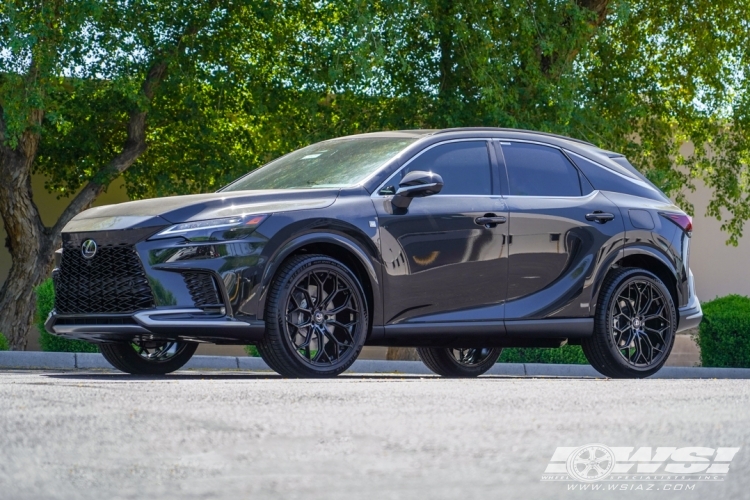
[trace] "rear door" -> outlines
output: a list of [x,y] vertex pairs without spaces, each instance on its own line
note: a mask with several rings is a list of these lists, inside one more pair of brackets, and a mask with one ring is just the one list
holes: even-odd
[[600,266],[607,265],[623,244],[624,223],[617,207],[600,192],[596,191],[561,150],[555,147],[537,143],[504,140],[495,142],[499,157],[507,175],[509,218],[508,226],[509,236],[508,289],[505,315],[507,320],[586,317],[590,315],[593,277]]
[[[499,192],[499,172],[493,159],[496,154],[490,141],[481,138],[446,142],[429,147],[410,160],[372,196],[378,215],[380,244],[385,268],[383,288],[385,325],[409,323],[459,322],[485,320],[502,325],[504,300],[507,287],[507,208]],[[401,179],[410,171],[433,171],[443,176],[444,186],[441,193],[423,198],[414,198],[407,210],[393,208],[391,199]],[[476,219],[487,216],[499,218],[504,222],[485,225]]]

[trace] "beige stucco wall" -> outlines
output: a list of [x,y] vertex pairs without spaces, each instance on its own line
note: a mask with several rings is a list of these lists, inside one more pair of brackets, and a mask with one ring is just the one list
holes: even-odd
[[696,192],[687,194],[688,199],[694,204],[695,210],[693,238],[691,244],[690,266],[695,276],[696,292],[702,302],[721,296],[734,293],[750,296],[750,236],[750,220],[746,226],[745,234],[737,247],[725,245],[728,235],[720,230],[721,222],[705,216],[706,208],[711,197],[711,191],[700,182],[696,182]]
[[[52,226],[69,202],[71,198],[63,198],[58,200],[55,196],[46,191],[44,187],[45,178],[39,174],[32,177],[32,187],[34,200],[39,210],[43,223],[48,226]],[[128,201],[127,195],[122,179],[117,179],[108,187],[107,192],[102,194],[93,205],[97,206]],[[7,249],[4,244],[6,236],[4,225],[0,221],[0,283],[3,283],[6,278],[11,265],[10,256]]]

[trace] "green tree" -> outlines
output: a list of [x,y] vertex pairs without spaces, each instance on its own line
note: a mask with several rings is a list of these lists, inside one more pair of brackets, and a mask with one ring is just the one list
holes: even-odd
[[[230,86],[238,88],[239,102],[232,112],[243,113],[242,131],[252,131],[253,93],[272,80],[276,66],[273,55],[286,52],[285,43],[296,35],[295,23],[312,5],[304,2],[193,2],[185,0],[136,1],[53,0],[44,2],[10,1],[0,5],[0,212],[8,237],[6,241],[13,263],[0,294],[0,329],[6,333],[13,349],[23,349],[34,312],[33,288],[49,274],[54,250],[60,246],[60,232],[73,216],[89,206],[113,179],[129,169],[146,152],[150,143],[160,143],[174,173],[191,179],[173,148],[186,141],[205,158],[214,157],[221,148],[212,148],[218,140],[233,132],[231,122],[220,102]],[[49,189],[71,199],[67,207],[52,227],[44,227],[32,198],[30,178],[33,171],[46,173]],[[137,195],[144,190],[142,183],[158,182],[158,176],[130,183]],[[205,182],[179,186],[185,191],[205,188]],[[151,131],[149,125],[155,117],[160,127]],[[224,163],[220,154],[211,167]],[[201,131],[200,122],[206,119],[210,122]]]
[[[715,190],[709,213],[723,220],[731,242],[736,242],[750,213],[747,164],[750,157],[749,21],[750,0],[695,0],[687,4],[637,0],[508,0],[504,2],[431,0],[293,0],[189,2],[185,0],[53,0],[42,3],[10,1],[0,5],[0,208],[14,265],[0,293],[0,326],[16,350],[25,346],[25,333],[34,313],[32,288],[46,276],[63,226],[79,211],[89,206],[115,176],[124,173],[129,194],[136,198],[214,190],[232,178],[299,146],[328,137],[371,130],[481,125],[527,128],[572,135],[627,154],[652,180],[689,209],[683,195],[700,178]],[[29,182],[32,170],[46,174],[50,190],[71,198],[69,207],[52,227],[44,227],[33,202]],[[695,153],[683,156],[679,149],[687,140],[695,144]]]
[[[697,0],[689,4],[617,0],[509,0],[505,2],[436,0],[402,1],[331,0],[314,4],[317,10],[301,16],[292,50],[278,55],[273,78],[264,82],[266,92],[253,92],[245,88],[223,90],[234,100],[252,94],[256,106],[264,111],[248,120],[246,112],[230,112],[242,130],[242,155],[234,155],[234,166],[225,158],[217,159],[216,169],[195,169],[188,182],[176,173],[174,151],[201,153],[189,133],[179,140],[180,148],[155,145],[127,175],[129,190],[141,196],[184,192],[217,186],[232,176],[310,141],[342,134],[384,129],[489,126],[528,128],[574,136],[627,155],[638,168],[691,212],[684,195],[699,178],[715,191],[708,213],[723,221],[730,243],[736,244],[750,212],[747,165],[750,158],[750,89],[746,76],[750,68],[750,0]],[[172,176],[173,182],[142,182],[158,173],[160,181]],[[695,150],[682,155],[681,146],[692,142]],[[165,131],[174,121],[164,120]],[[242,109],[233,104],[224,109]]]

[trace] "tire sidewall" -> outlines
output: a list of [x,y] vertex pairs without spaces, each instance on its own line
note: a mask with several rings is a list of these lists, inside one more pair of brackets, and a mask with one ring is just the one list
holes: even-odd
[[197,348],[197,344],[190,342],[177,342],[179,346],[175,354],[163,361],[158,361],[148,360],[139,355],[129,342],[109,344],[109,348],[106,354],[105,349],[101,349],[105,357],[115,356],[116,360],[111,360],[116,368],[129,373],[139,375],[161,375],[173,372],[179,369],[189,361]]
[[[312,256],[296,264],[286,275],[282,282],[271,285],[281,287],[277,302],[268,304],[267,318],[273,318],[284,349],[291,361],[301,369],[322,376],[339,373],[347,368],[356,360],[363,345],[369,328],[369,320],[365,296],[359,281],[349,269],[335,259],[321,256]],[[327,269],[335,271],[345,279],[352,290],[356,293],[357,305],[362,312],[362,325],[358,326],[354,337],[354,344],[344,355],[342,359],[337,360],[334,364],[324,366],[317,366],[307,361],[300,356],[288,335],[285,326],[286,306],[294,285],[302,275],[315,268]]]
[[451,352],[451,348],[416,348],[424,364],[431,370],[441,376],[455,378],[468,378],[477,377],[487,372],[497,361],[502,351],[502,348],[491,348],[497,355],[492,355],[480,363],[473,365],[466,365],[459,362],[455,359]]
[[[452,349],[450,348],[445,349],[445,356],[449,362],[455,367],[455,371],[463,376],[471,377],[475,377],[483,374],[489,370],[496,363],[502,349],[498,349],[498,356],[491,355],[479,363],[471,365],[461,364],[452,354]],[[492,353],[496,350],[494,348],[490,348]]]
[[[648,271],[640,269],[634,269],[619,276],[611,286],[612,291],[598,312],[597,317],[602,332],[605,336],[606,341],[612,360],[616,365],[618,371],[623,371],[637,377],[646,377],[658,371],[666,362],[671,352],[675,340],[677,325],[677,316],[675,304],[671,294],[662,281],[655,275]],[[612,301],[616,299],[620,292],[627,283],[636,280],[646,280],[658,288],[664,297],[669,309],[669,313],[671,320],[670,337],[665,343],[665,353],[660,361],[648,367],[638,367],[630,364],[624,359],[616,345],[612,331]]]

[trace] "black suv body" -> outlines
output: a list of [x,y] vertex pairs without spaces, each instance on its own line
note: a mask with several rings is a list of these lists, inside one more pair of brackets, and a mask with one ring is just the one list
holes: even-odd
[[475,376],[492,366],[502,347],[552,347],[579,343],[596,369],[612,377],[648,376],[663,366],[678,331],[697,326],[702,316],[689,267],[690,219],[622,156],[573,139],[529,131],[505,129],[451,129],[438,131],[401,131],[358,135],[318,143],[276,160],[214,193],[137,201],[90,209],[76,216],[65,229],[54,277],[57,303],[45,326],[53,334],[100,343],[102,352],[116,367],[132,373],[166,373],[186,363],[198,343],[255,344],[270,366],[286,376],[322,376],[339,374],[353,362],[363,345],[419,347],[423,361],[440,375]]

